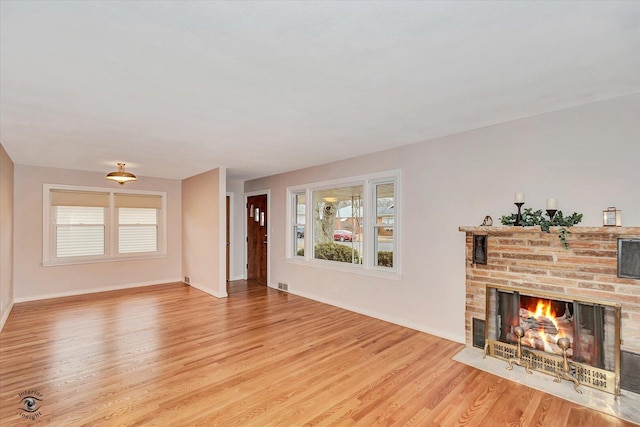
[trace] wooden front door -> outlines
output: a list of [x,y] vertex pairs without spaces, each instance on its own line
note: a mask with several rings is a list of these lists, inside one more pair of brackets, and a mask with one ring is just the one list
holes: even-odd
[[267,204],[267,195],[256,195],[247,198],[247,279],[256,281],[261,284],[267,285],[267,254],[268,242],[267,223],[268,219]]

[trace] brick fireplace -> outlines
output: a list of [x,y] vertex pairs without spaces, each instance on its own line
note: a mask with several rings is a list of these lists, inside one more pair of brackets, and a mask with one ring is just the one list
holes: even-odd
[[[622,388],[640,393],[640,279],[618,277],[618,239],[640,239],[640,227],[571,227],[567,236],[569,248],[565,248],[559,238],[559,228],[552,227],[549,233],[541,231],[540,227],[460,227],[460,231],[466,232],[466,298],[465,333],[467,347],[478,346],[478,328],[484,337],[489,335],[485,329],[491,327],[491,320],[486,327],[488,306],[487,289],[497,289],[520,296],[528,293],[537,296],[550,295],[567,306],[571,305],[571,315],[579,314],[577,301],[602,302],[602,319],[614,319],[617,324],[608,327],[607,341],[602,344],[610,347],[614,337],[618,344],[616,356],[607,356],[607,369],[612,372],[619,370]],[[574,338],[576,342],[590,338],[582,333]]]

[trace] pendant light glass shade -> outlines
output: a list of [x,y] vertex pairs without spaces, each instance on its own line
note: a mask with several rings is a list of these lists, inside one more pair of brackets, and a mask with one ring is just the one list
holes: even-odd
[[124,169],[125,165],[124,163],[118,163],[118,171],[108,173],[106,176],[106,179],[116,181],[121,185],[124,185],[125,182],[138,180],[134,174],[127,172],[126,173]]

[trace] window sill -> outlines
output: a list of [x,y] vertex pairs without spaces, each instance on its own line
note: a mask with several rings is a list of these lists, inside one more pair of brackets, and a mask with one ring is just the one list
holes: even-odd
[[308,260],[302,257],[291,257],[286,260],[288,263],[335,271],[338,272],[346,272],[366,276],[375,277],[398,281],[402,280],[402,276],[400,272],[396,271],[391,271],[375,268],[368,268],[361,265],[352,265],[333,261],[319,260],[314,259]]
[[167,258],[167,253],[163,254],[146,255],[130,256],[122,256],[106,258],[88,259],[69,259],[49,260],[41,262],[43,267],[51,267],[69,265],[87,264],[106,263],[124,261],[146,260]]

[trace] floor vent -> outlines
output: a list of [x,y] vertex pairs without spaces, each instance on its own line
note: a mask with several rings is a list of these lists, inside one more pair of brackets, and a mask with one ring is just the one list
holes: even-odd
[[188,276],[184,276],[184,283],[186,284],[190,284],[190,277]]
[[473,318],[472,330],[473,342],[473,346],[479,348],[484,349],[485,345],[485,320],[481,319]]
[[288,291],[288,284],[280,282],[278,282],[278,289],[284,291]]

